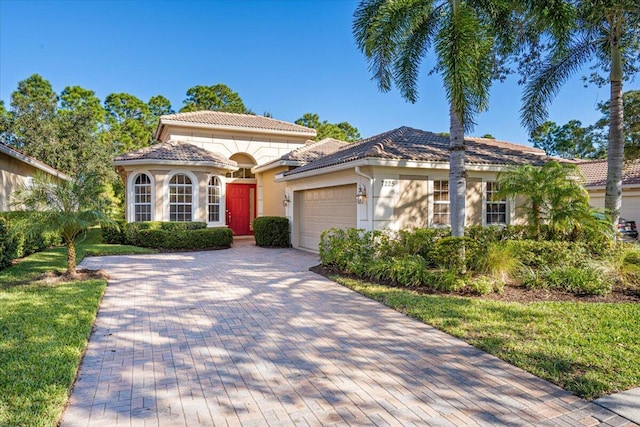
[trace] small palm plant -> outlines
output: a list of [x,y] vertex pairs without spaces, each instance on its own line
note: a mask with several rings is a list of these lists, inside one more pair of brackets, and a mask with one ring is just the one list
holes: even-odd
[[536,239],[540,239],[542,227],[545,225],[555,233],[569,236],[585,229],[605,232],[602,221],[598,221],[593,209],[589,205],[589,199],[588,194],[582,185],[583,179],[577,167],[572,164],[563,164],[553,161],[541,167],[526,165],[514,167],[498,175],[499,190],[495,198],[516,197],[522,202],[520,208],[526,215],[532,236]]
[[35,176],[31,184],[23,186],[13,193],[13,206],[31,211],[31,215],[20,222],[19,226],[27,233],[34,233],[45,230],[53,231],[59,233],[63,239],[67,250],[67,270],[66,274],[73,278],[76,274],[76,247],[79,236],[90,227],[99,224],[114,224],[108,214],[108,207],[106,199],[102,197],[102,188],[96,176],[90,175],[78,179],[64,180],[43,174]]

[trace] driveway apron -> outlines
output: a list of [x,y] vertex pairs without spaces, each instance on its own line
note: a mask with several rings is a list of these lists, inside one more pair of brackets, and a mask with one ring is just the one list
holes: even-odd
[[87,258],[80,267],[105,270],[111,278],[61,426],[205,426],[431,425],[435,426],[472,425],[632,425],[628,420],[508,364],[465,343],[308,271],[319,259],[314,255],[291,249],[262,249],[247,241],[236,241],[232,249],[221,251]]

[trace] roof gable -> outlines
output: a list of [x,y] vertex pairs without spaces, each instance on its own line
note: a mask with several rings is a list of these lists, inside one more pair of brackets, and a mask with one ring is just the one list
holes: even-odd
[[209,165],[222,168],[231,169],[237,168],[237,163],[220,155],[189,143],[173,141],[163,142],[116,156],[114,160],[114,164],[119,165],[130,164],[134,163],[139,164],[145,163],[149,164],[170,162],[171,163],[185,163]]
[[[365,159],[400,160],[431,162],[449,162],[449,137],[408,127],[402,127],[350,144],[333,153],[284,174],[288,176],[307,171]],[[484,138],[465,138],[466,148],[466,162],[470,164],[491,165],[512,165],[527,164],[542,165],[551,158],[544,156],[544,151],[527,146]]]

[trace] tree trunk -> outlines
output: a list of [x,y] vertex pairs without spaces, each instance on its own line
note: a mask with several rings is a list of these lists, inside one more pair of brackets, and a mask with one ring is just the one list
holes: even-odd
[[612,35],[611,46],[610,98],[610,108],[609,112],[610,116],[609,130],[608,153],[607,158],[608,164],[608,168],[605,197],[605,209],[611,218],[614,230],[619,219],[622,200],[622,173],[624,158],[623,102],[622,71],[622,62],[620,49],[617,45],[616,38]]
[[76,275],[76,250],[75,241],[71,240],[67,240],[67,273],[72,277]]
[[460,237],[464,236],[466,196],[465,148],[463,124],[459,116],[452,106],[450,108],[450,162],[449,185],[450,207],[450,217],[452,236]]

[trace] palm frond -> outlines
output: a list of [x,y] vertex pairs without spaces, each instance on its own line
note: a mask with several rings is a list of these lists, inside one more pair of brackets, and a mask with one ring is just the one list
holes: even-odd
[[545,63],[540,71],[526,86],[523,97],[523,105],[521,109],[521,122],[531,132],[543,123],[548,118],[548,107],[551,102],[564,83],[590,59],[596,50],[596,46],[591,39],[584,39],[572,44],[569,49],[558,52],[549,60]]
[[438,27],[438,23],[441,16],[441,6],[434,8],[432,2],[424,2],[424,5],[419,5],[413,9],[410,27],[405,38],[399,42],[398,56],[394,64],[394,79],[403,97],[413,103],[417,102],[418,96],[416,86],[422,58],[426,55]]

